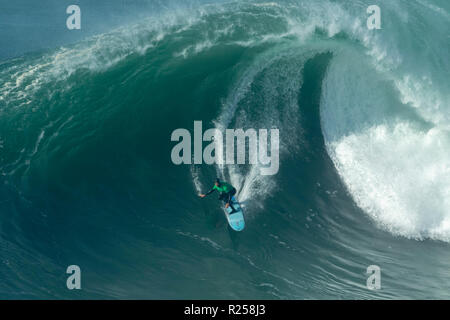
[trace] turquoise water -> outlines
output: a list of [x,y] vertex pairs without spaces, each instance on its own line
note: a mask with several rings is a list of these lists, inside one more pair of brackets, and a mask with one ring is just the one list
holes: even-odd
[[[366,9],[372,1],[324,1],[234,2],[222,4],[201,4],[180,10],[167,10],[63,47],[21,55],[0,62],[0,298],[82,298],[327,299],[450,298],[450,214],[449,51],[450,9],[448,1],[378,1],[382,11],[382,30],[367,30]],[[261,176],[256,166],[173,165],[170,156],[174,143],[170,141],[171,132],[179,127],[193,130],[194,120],[202,120],[205,127],[230,128],[278,128],[280,132],[280,172],[275,176]],[[195,194],[208,190],[217,175],[225,178],[238,188],[238,198],[245,207],[246,229],[240,233],[231,232],[216,198],[201,200]],[[66,289],[66,268],[74,263],[82,269],[82,291]],[[378,265],[381,269],[381,290],[367,290],[367,266]]]

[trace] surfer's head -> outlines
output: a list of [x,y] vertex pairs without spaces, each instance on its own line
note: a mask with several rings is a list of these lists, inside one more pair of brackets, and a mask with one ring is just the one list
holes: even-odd
[[221,182],[219,178],[216,178],[215,183],[216,186],[220,186]]

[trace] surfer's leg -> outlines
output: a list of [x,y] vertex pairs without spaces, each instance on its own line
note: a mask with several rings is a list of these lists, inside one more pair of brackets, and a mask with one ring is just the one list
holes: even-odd
[[231,206],[232,211],[231,213],[237,212],[237,211],[232,204],[232,198],[233,196],[236,192],[236,190],[234,189],[228,193],[226,198],[227,202],[228,203],[229,203],[230,208]]

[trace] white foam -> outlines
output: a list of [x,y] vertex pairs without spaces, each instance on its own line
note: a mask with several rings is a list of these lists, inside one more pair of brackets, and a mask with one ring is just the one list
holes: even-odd
[[421,131],[407,123],[400,122],[392,128],[385,125],[372,127],[358,134],[353,134],[344,137],[338,141],[331,143],[332,156],[338,170],[358,205],[362,208],[378,223],[391,232],[407,237],[420,239],[429,238],[450,241],[450,132],[437,129]]
[[443,98],[440,92],[436,90],[432,80],[428,77],[424,76],[419,79],[407,74],[402,77],[395,80],[395,84],[400,93],[401,103],[408,104],[417,110],[421,117],[427,121],[429,121],[438,126],[450,129],[450,112],[446,112],[449,106],[442,101],[450,101],[450,94],[447,99]]

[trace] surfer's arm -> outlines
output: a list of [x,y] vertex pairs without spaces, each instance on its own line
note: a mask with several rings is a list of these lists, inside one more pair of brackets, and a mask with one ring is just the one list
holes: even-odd
[[214,187],[213,189],[212,189],[205,194],[201,194],[200,197],[203,198],[207,196],[215,191]]

